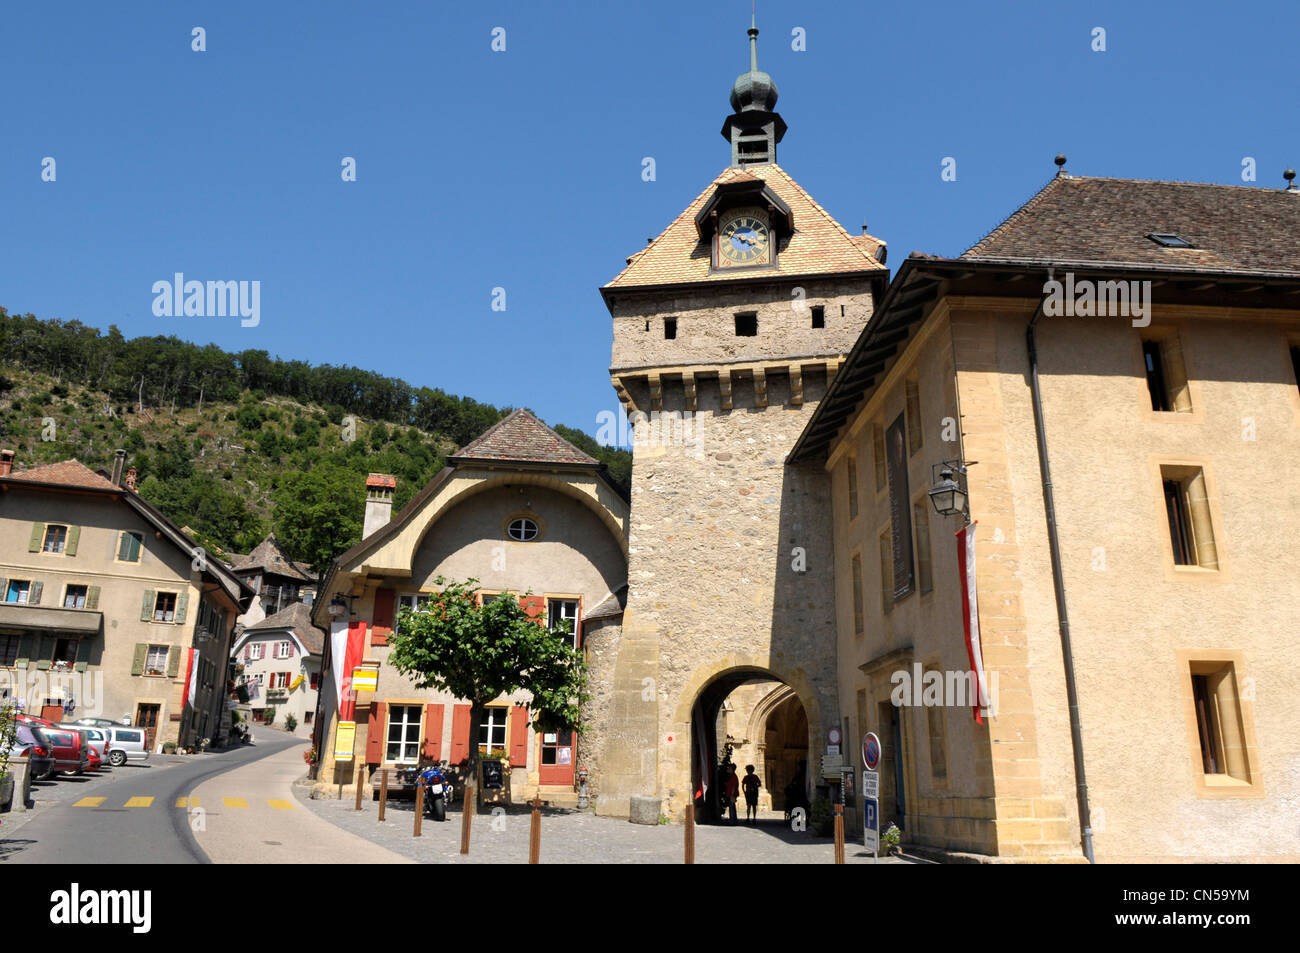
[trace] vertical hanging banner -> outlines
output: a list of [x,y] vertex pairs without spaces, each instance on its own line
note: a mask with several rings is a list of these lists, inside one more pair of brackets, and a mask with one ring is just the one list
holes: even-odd
[[352,721],[354,702],[352,696],[352,672],[363,657],[366,623],[362,621],[348,622],[337,620],[331,623],[331,663],[335,680],[340,720]]
[[974,707],[974,716],[977,723],[983,724],[983,717],[990,705],[982,654],[978,615],[975,560],[976,554],[976,521],[957,531],[959,573],[962,581],[961,595],[963,615],[963,626],[969,663],[977,695]]
[[195,702],[197,685],[198,653],[192,646],[189,650],[189,655],[186,678],[186,701],[193,712]]

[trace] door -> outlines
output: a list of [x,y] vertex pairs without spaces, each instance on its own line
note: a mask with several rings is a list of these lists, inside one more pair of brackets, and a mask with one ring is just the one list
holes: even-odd
[[545,785],[572,786],[574,779],[574,759],[575,737],[572,731],[544,732],[539,735],[540,743],[539,784]]
[[135,726],[144,728],[146,733],[145,750],[149,752],[153,751],[156,737],[158,717],[160,708],[159,704],[138,704],[135,719]]

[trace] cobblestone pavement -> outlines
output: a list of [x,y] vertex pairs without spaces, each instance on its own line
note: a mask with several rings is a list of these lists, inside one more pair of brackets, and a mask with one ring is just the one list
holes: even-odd
[[[441,824],[425,817],[421,838],[413,837],[414,806],[410,800],[389,800],[384,824],[378,823],[378,802],[364,801],[361,813],[354,812],[354,799],[311,798],[309,785],[294,784],[295,795],[313,812],[336,825],[399,854],[425,863],[527,863],[530,813],[517,809],[502,815],[479,814],[474,817],[469,857],[459,855],[462,814],[454,809]],[[641,826],[587,812],[543,811],[541,830],[541,863],[681,863],[683,859],[683,828],[679,825]],[[784,821],[773,818],[756,827],[702,826],[696,827],[696,863],[706,864],[814,864],[834,862],[832,838],[792,832]],[[846,844],[846,863],[872,863],[872,857],[858,841]],[[880,864],[918,863],[917,858],[880,858]]]

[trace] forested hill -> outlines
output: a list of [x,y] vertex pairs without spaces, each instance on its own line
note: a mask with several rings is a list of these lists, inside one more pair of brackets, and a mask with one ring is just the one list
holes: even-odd
[[[123,448],[139,473],[141,494],[220,553],[247,552],[271,530],[293,557],[320,567],[360,538],[365,472],[388,472],[398,476],[397,508],[403,505],[444,466],[446,457],[501,419],[512,408],[500,408],[354,367],[311,364],[274,357],[259,349],[234,353],[165,336],[126,339],[114,325],[105,333],[75,321],[44,320],[0,310],[0,445],[16,449],[20,468],[76,457],[91,468],[110,468],[114,449]],[[609,466],[611,477],[626,489],[630,483],[630,454],[599,445],[585,433],[557,426],[557,432]]]

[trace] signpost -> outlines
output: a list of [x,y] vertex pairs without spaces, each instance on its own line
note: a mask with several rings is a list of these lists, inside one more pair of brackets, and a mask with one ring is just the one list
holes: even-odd
[[873,862],[878,862],[879,838],[879,773],[876,769],[880,765],[881,749],[879,738],[871,731],[864,735],[861,748],[864,766],[862,788],[864,807],[864,846],[873,852]]

